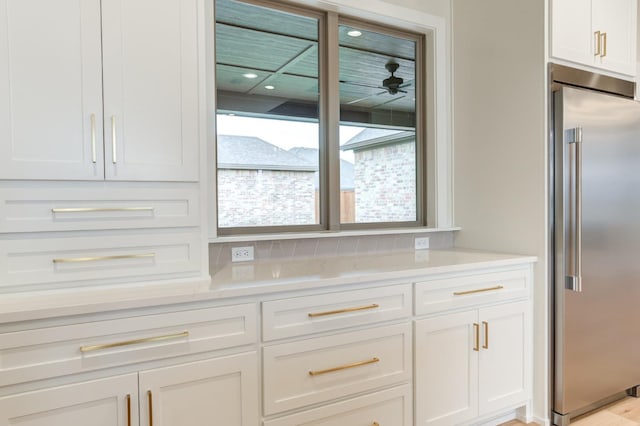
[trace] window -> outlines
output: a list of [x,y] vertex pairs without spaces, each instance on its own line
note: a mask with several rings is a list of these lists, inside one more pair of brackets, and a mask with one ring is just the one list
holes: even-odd
[[216,0],[216,181],[218,234],[341,229],[419,225],[425,224],[424,121],[421,117],[423,91],[422,36],[335,15],[272,2],[227,0]]

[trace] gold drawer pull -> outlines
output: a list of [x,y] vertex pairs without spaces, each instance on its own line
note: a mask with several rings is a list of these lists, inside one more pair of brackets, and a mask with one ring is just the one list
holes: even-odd
[[116,208],[55,208],[51,209],[52,213],[73,213],[96,212],[116,212],[121,211],[125,212],[130,211],[153,211],[155,207],[120,207]]
[[74,263],[89,262],[107,260],[132,259],[147,258],[151,258],[155,257],[155,253],[145,253],[141,254],[116,255],[108,256],[87,257],[69,258],[62,258],[54,259],[51,261],[55,264],[60,263]]
[[314,317],[333,315],[337,314],[353,312],[357,311],[373,309],[379,308],[379,304],[372,304],[370,305],[362,306],[342,309],[330,311],[315,313],[309,313],[308,316],[313,318]]
[[150,337],[118,342],[103,344],[83,346],[79,347],[81,352],[87,352],[106,349],[111,348],[145,343],[176,339],[189,337],[189,331],[185,331],[180,333],[166,335]]
[[484,329],[484,340],[483,349],[489,349],[489,326],[488,322],[484,321],[482,322]]
[[332,368],[323,370],[309,371],[309,376],[315,376],[334,372],[357,367],[370,364],[376,363],[380,361],[380,359],[376,357],[369,360],[362,361],[346,365]]
[[479,324],[475,323],[473,324],[474,332],[474,344],[473,351],[479,351]]
[[153,426],[153,397],[152,392],[150,389],[147,393],[148,399],[149,419],[149,426]]
[[127,426],[132,426],[131,423],[131,396],[129,393],[126,397],[127,411]]
[[477,293],[485,292],[503,289],[504,287],[501,285],[497,286],[488,288],[472,290],[459,292],[452,293],[456,296],[472,294]]
[[379,426],[381,425],[377,422],[373,422],[372,426]]

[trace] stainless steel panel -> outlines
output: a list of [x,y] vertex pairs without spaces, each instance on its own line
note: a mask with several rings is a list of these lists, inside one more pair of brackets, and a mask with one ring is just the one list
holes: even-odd
[[635,320],[635,313],[640,305],[640,104],[620,97],[565,86],[556,95],[555,135],[564,135],[563,129],[582,127],[582,180],[581,184],[582,206],[582,293],[564,289],[566,271],[565,262],[570,263],[574,254],[568,242],[573,241],[571,214],[577,196],[570,189],[575,186],[570,177],[575,171],[575,159],[569,146],[563,141],[556,140],[556,217],[556,307],[554,411],[561,414],[577,413],[624,390],[640,383],[640,321]]
[[614,94],[630,98],[634,98],[635,88],[635,83],[628,81],[586,71],[572,68],[556,64],[550,64],[550,75],[551,81],[558,83],[585,88],[589,88],[595,90]]

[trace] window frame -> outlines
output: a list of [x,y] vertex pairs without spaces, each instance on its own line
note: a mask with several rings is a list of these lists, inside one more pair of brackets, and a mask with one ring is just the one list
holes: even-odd
[[[278,0],[234,0],[248,4],[313,18],[318,20],[318,75],[319,97],[318,102],[319,146],[319,223],[307,225],[291,225],[218,227],[218,167],[215,152],[217,148],[217,131],[213,132],[213,224],[216,236],[226,237],[271,234],[379,230],[398,228],[418,228],[428,226],[430,214],[437,209],[429,205],[436,199],[431,193],[436,174],[429,171],[434,162],[429,159],[428,123],[435,121],[427,115],[427,104],[431,105],[436,95],[428,96],[427,89],[435,87],[435,81],[429,81],[426,71],[427,65],[428,34],[402,29],[395,26],[357,17],[351,15]],[[340,145],[339,136],[340,114],[339,63],[339,25],[347,25],[378,33],[411,40],[416,43],[415,60],[416,126],[415,131],[416,181],[416,221],[343,223],[340,219]],[[213,57],[213,115],[217,118],[217,89],[215,74],[216,56],[214,52]],[[213,34],[215,34],[215,4],[214,0]]]

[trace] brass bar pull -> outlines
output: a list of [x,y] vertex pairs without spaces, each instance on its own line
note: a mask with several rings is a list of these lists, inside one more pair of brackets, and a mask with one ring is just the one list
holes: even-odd
[[602,40],[602,54],[599,56],[603,57],[606,57],[607,53],[607,34],[608,33],[604,32],[601,34]]
[[72,213],[95,212],[116,212],[123,211],[121,212],[136,211],[154,211],[154,207],[124,207],[102,208],[86,208],[55,208],[51,209],[52,213]]
[[127,426],[131,426],[131,396],[129,393],[126,397],[127,409]]
[[376,357],[369,360],[362,361],[346,365],[332,368],[323,370],[309,371],[309,376],[316,376],[339,371],[353,368],[370,364],[376,363],[380,361],[380,359]]
[[474,330],[474,345],[473,350],[475,351],[479,351],[479,324],[475,323],[473,324]]
[[95,163],[97,162],[96,151],[96,119],[95,114],[91,114],[90,121],[91,119],[91,134],[92,156],[92,162]]
[[155,257],[155,253],[145,253],[141,254],[133,254],[121,255],[103,256],[89,257],[67,258],[60,258],[52,259],[53,264],[64,263],[75,263],[90,262],[108,260],[130,259],[147,258],[151,258]]
[[170,340],[189,337],[189,331],[184,331],[184,332],[159,336],[150,337],[117,342],[104,344],[81,346],[80,349],[81,352],[88,352],[112,348],[117,347],[133,345],[144,343],[155,342]]
[[112,160],[113,164],[117,164],[117,149],[116,144],[117,140],[116,133],[116,118],[114,114],[112,117],[111,115],[111,122],[112,144]]
[[480,289],[466,291],[456,292],[452,293],[456,296],[472,294],[491,291],[499,290],[504,288],[505,287],[501,285],[493,287]]
[[314,313],[309,313],[308,316],[311,317],[316,317],[332,315],[352,312],[379,308],[379,304],[372,304],[370,305],[362,306],[342,309],[330,311]]
[[595,49],[594,56],[598,56],[601,55],[601,33],[600,31],[596,31],[594,32],[596,48]]
[[150,389],[147,393],[148,399],[149,419],[149,426],[153,426],[153,403],[152,401],[153,399],[151,390]]
[[488,349],[489,347],[489,327],[488,322],[484,321],[482,322],[484,329],[484,340],[483,349]]

